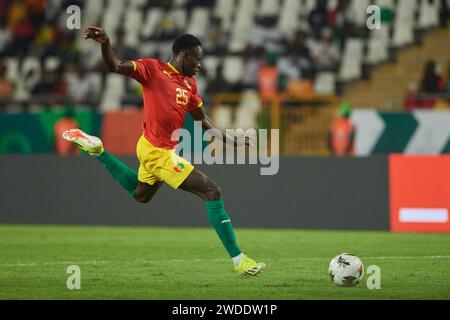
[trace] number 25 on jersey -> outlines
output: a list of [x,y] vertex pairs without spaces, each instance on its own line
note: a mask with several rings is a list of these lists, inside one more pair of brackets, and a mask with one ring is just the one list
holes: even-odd
[[184,106],[188,104],[189,100],[189,98],[187,94],[189,92],[186,90],[181,88],[177,88],[176,91],[177,92],[176,99],[176,103]]

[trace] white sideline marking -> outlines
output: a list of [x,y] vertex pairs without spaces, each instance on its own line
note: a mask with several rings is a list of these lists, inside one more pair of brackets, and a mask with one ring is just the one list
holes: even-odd
[[[215,262],[223,262],[229,260],[219,259],[212,259],[214,260],[206,259],[170,259],[166,260],[145,260],[123,261],[103,261],[105,260],[97,261],[96,260],[90,261],[83,261],[79,262],[71,261],[47,262],[11,263],[4,264],[0,264],[0,268],[3,267],[24,267],[45,266],[68,265],[86,265],[107,264],[136,263],[140,263],[183,262],[189,261],[190,262],[200,262],[204,261]],[[421,260],[432,259],[450,259],[450,256],[379,256],[375,257],[360,257],[363,261],[364,259],[379,260],[413,260],[417,259]],[[306,261],[325,260],[329,260],[329,257],[314,257],[310,258],[280,258],[276,260],[293,260]]]
[[382,257],[384,256],[380,256],[378,257],[361,257],[361,259],[369,259],[388,260],[398,260],[405,259],[403,260],[412,259],[410,260],[419,259],[450,259],[450,256],[396,256],[388,256]]
[[446,223],[448,220],[448,210],[445,208],[401,208],[399,212],[399,218],[400,222],[418,223],[422,222],[423,223]]

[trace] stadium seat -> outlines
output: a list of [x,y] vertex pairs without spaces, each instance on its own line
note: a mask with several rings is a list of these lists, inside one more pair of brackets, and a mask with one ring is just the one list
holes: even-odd
[[261,103],[257,91],[249,90],[244,93],[236,111],[236,120],[234,125],[236,129],[237,128],[247,129],[252,128],[257,128],[257,117],[261,107]]
[[133,8],[128,10],[124,13],[125,15],[124,23],[125,31],[128,32],[133,32],[136,30],[141,28],[143,17],[143,12],[137,8]]
[[210,80],[214,79],[216,75],[217,67],[221,62],[221,60],[219,57],[215,56],[205,56],[202,63],[207,73],[207,78]]
[[172,14],[176,27],[180,30],[185,30],[187,26],[188,14],[187,10],[184,8],[179,8],[171,11],[171,16]]
[[[114,45],[116,38],[116,32],[122,28],[125,32],[125,44],[138,50],[140,57],[158,57],[167,61],[171,54],[172,40],[155,41],[154,35],[160,21],[167,9],[180,32],[186,32],[201,36],[208,27],[212,15],[221,18],[223,28],[227,31],[229,55],[224,58],[216,56],[206,56],[203,63],[207,72],[207,80],[214,79],[218,64],[224,63],[224,78],[233,85],[242,80],[244,69],[243,53],[251,40],[248,34],[254,34],[254,19],[257,14],[279,16],[277,28],[292,41],[296,31],[308,25],[308,16],[317,5],[317,0],[211,0],[211,6],[205,5],[206,1],[172,0],[168,9],[162,1],[134,0],[98,0],[84,2],[82,19],[83,25],[99,25],[106,29]],[[368,5],[373,4],[390,9],[393,13],[383,11],[383,28],[379,30],[370,30],[366,39],[349,39],[341,53],[340,68],[334,75],[328,72],[319,72],[314,83],[315,92],[322,94],[334,93],[336,80],[347,82],[362,77],[362,64],[376,65],[388,60],[390,47],[398,48],[413,43],[416,29],[429,29],[438,24],[440,0],[351,0],[352,17],[360,27],[364,26],[367,16],[366,10]],[[31,88],[40,79],[40,57],[26,57],[23,64],[15,58],[6,58],[7,66],[7,77],[15,82],[25,81],[20,85],[25,88]],[[104,87],[102,106],[112,105],[111,101],[115,101],[118,107],[124,87],[124,83],[107,75],[103,82],[104,73],[90,73],[96,91],[100,91]],[[83,64],[88,68],[95,68],[101,60],[101,53],[97,44],[92,41],[82,41],[82,33],[78,31],[79,46],[83,56]],[[49,57],[43,63],[42,67],[48,70],[55,70],[61,62],[55,57]],[[334,10],[339,5],[339,0],[327,0],[328,10]],[[60,21],[64,22],[65,13],[60,4]],[[188,13],[187,4],[193,10]],[[281,54],[280,61],[287,57]],[[28,77],[24,78],[25,73],[29,73]],[[254,40],[259,37],[251,36]]]
[[156,55],[156,54],[159,50],[159,43],[155,41],[148,41],[146,42],[142,42],[140,46],[139,47],[139,56],[143,58],[147,57],[151,57]]
[[414,30],[415,18],[414,20],[415,8],[414,3],[418,3],[414,0],[400,0],[397,5],[396,10],[396,17],[394,23],[394,33],[392,41],[392,47],[400,47],[412,43],[414,40]]
[[317,94],[327,95],[331,95],[335,94],[336,90],[336,78],[335,73],[331,72],[321,72],[316,75],[316,76],[314,84],[314,92]]
[[232,107],[231,107],[227,105],[220,105],[215,108],[214,109],[212,114],[213,120],[217,126],[219,128],[223,130],[227,129],[232,128],[234,127],[232,123],[232,111],[233,111]]
[[300,9],[300,14],[304,17],[308,17],[311,12],[316,6],[316,0],[304,0],[299,2],[301,6]]
[[370,0],[356,0],[358,1],[353,1],[351,2],[351,6],[353,14],[354,14],[352,18],[353,18],[356,24],[356,25],[361,27],[366,25],[367,15],[367,9],[370,4]]
[[224,58],[224,62],[223,75],[226,80],[231,83],[234,84],[240,81],[242,78],[244,67],[244,65],[242,57],[238,56],[232,56]]
[[189,1],[187,0],[174,0],[174,5],[177,7],[181,7],[185,5],[187,5],[185,4]]
[[13,81],[11,82],[16,82],[20,78],[19,65],[19,59],[16,57],[9,57],[5,59],[6,67],[6,73],[5,75],[6,79]]
[[90,72],[89,74],[88,72],[87,78],[89,82],[91,85],[92,94],[95,96],[100,96],[100,95],[102,91],[103,83],[103,78],[101,73],[99,72]]
[[83,23],[87,26],[91,25],[95,25],[98,21],[100,16],[102,15],[104,8],[104,4],[102,0],[97,0],[99,1],[86,1],[85,4],[86,7],[82,11],[83,16],[82,19]]
[[120,26],[120,21],[117,17],[117,12],[112,9],[108,9],[103,16],[102,27],[107,31],[112,43],[115,43],[116,37],[116,33]]
[[280,0],[261,0],[261,2],[257,13],[260,15],[264,15],[277,16],[279,15],[280,7]]
[[160,20],[163,15],[163,11],[162,10],[157,8],[152,8],[154,9],[147,10],[142,28],[141,34],[144,38],[148,38],[152,36],[153,35],[158,24]]
[[285,0],[284,5],[281,10],[280,17],[278,21],[278,26],[280,30],[286,34],[293,34],[298,27],[298,22],[300,6],[298,0]]
[[232,29],[231,39],[229,45],[229,50],[232,52],[239,52],[244,50],[247,44],[247,40],[248,34],[251,28],[254,24],[254,18],[256,10],[256,0],[240,0],[237,11],[235,20]]
[[132,9],[138,9],[143,6],[147,3],[147,0],[129,0],[129,8]]
[[378,5],[379,7],[386,8],[393,10],[395,9],[394,0],[375,0],[375,5]]
[[140,43],[139,32],[142,28],[143,12],[137,8],[133,8],[126,11],[125,16],[125,21],[124,25],[125,33],[125,44],[132,47],[138,46]]
[[123,95],[124,90],[125,78],[118,74],[108,74],[106,79],[106,83],[104,93],[100,105],[100,111],[112,111],[119,110],[121,105],[121,99]]
[[44,62],[44,70],[54,71],[55,70],[59,67],[61,62],[59,58],[57,57],[47,57],[45,61]]
[[349,81],[354,80],[362,76],[362,71],[363,47],[363,40],[356,38],[349,38],[346,43],[339,72],[339,80],[344,81]]
[[240,106],[236,111],[236,120],[234,126],[234,128],[238,129],[247,129],[256,128],[257,126],[257,122],[256,115],[254,112],[250,112],[245,106]]
[[437,25],[439,20],[439,13],[440,1],[435,0],[435,1],[422,1],[421,2],[419,13],[419,18],[418,25],[419,29],[428,29]]
[[328,10],[331,11],[335,10],[337,7],[339,3],[339,1],[337,0],[328,0],[327,7]]
[[241,105],[249,110],[255,111],[259,111],[261,107],[261,101],[259,97],[258,92],[254,90],[248,90],[243,93],[242,99],[240,103],[240,107]]
[[13,95],[13,99],[17,100],[18,101],[25,101],[30,99],[31,97],[30,91],[29,88],[27,88],[25,81],[25,79],[21,77],[20,77],[16,80],[15,85],[15,89]]
[[410,44],[414,41],[414,34],[413,21],[409,22],[403,21],[396,19],[394,26],[394,34],[392,40],[392,46],[395,47],[401,47]]
[[108,4],[107,9],[108,10],[114,11],[117,15],[117,12],[123,12],[123,10],[128,3],[126,1],[120,0],[108,0],[106,3]]
[[384,25],[382,29],[376,30],[371,31],[370,38],[367,43],[368,48],[367,55],[364,61],[370,65],[374,65],[378,64],[387,60],[389,55],[389,38],[390,28],[388,25]]
[[217,0],[214,8],[212,13],[214,17],[215,16],[220,18],[222,22],[222,27],[227,33],[230,29],[232,24],[232,17],[233,17],[236,6],[236,1],[234,0]]
[[188,28],[187,29],[187,33],[193,34],[196,35],[202,34],[204,29],[208,28],[209,17],[210,11],[206,8],[195,8],[192,13]]
[[414,16],[417,6],[417,1],[413,0],[399,0],[399,1],[396,8],[396,20],[400,20],[408,23],[414,21]]

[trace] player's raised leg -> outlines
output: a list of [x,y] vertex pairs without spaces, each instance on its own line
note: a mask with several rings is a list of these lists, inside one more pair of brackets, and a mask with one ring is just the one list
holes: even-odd
[[199,170],[195,168],[186,179],[178,188],[195,194],[205,201],[205,205],[207,209],[209,221],[217,233],[234,264],[237,271],[244,276],[255,276],[261,273],[264,269],[266,265],[262,262],[258,263],[242,253],[237,243],[231,220],[225,209],[223,200],[221,198],[221,192],[219,188],[215,183]]
[[68,130],[63,133],[63,138],[74,143],[82,150],[86,152],[103,163],[105,167],[113,177],[129,194],[139,202],[145,203],[150,201],[162,185],[162,183],[158,182],[153,185],[146,184],[139,181],[136,171],[126,165],[107,151],[104,148],[101,140],[97,137],[89,135],[79,129],[71,129],[73,130]]

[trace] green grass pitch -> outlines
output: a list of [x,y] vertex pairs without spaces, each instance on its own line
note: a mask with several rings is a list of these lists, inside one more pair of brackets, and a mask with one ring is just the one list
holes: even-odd
[[[237,275],[212,229],[162,228],[70,227],[64,226],[12,226],[2,225],[0,229],[0,299],[450,299],[450,234],[396,234],[385,232],[356,232],[237,229],[237,235],[244,252],[269,264],[266,271],[258,278],[242,278]],[[342,252],[351,252],[362,258],[366,268],[371,264],[381,267],[381,290],[369,290],[366,285],[368,274],[358,286],[351,288],[341,288],[334,285],[327,274],[328,264],[333,257]],[[66,282],[69,275],[65,271],[69,265],[78,265],[81,270],[81,290],[67,290]]]

